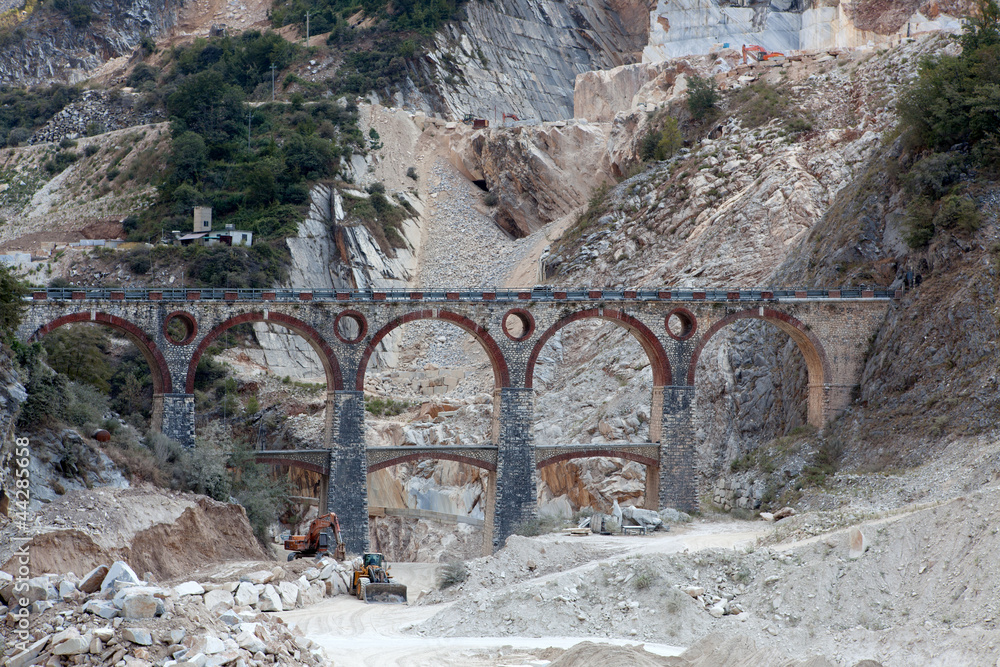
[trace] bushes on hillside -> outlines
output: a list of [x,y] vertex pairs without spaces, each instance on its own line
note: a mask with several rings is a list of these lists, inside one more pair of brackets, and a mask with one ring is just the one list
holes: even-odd
[[911,198],[907,210],[907,244],[916,249],[929,243],[938,228],[968,232],[978,228],[982,221],[969,189],[978,172],[1000,173],[1000,11],[995,0],[980,0],[974,17],[970,18],[961,39],[963,50],[959,56],[945,55],[925,60],[921,65],[918,77],[900,99],[898,111],[906,145],[921,157],[914,162],[902,179]]
[[196,439],[194,449],[182,451],[174,468],[174,483],[184,489],[207,495],[217,500],[228,501],[234,498],[243,506],[255,534],[262,543],[266,542],[268,528],[274,523],[287,504],[288,490],[286,482],[274,479],[265,467],[255,462],[253,450],[246,443],[234,438],[224,426],[217,423],[207,427],[204,437]]
[[25,308],[23,297],[27,294],[28,290],[26,286],[12,274],[8,268],[0,265],[0,343],[10,344],[14,338],[14,333],[19,325]]
[[310,29],[312,34],[330,32],[341,35],[352,30],[347,24],[347,20],[361,9],[365,17],[374,19],[386,28],[396,31],[414,31],[429,36],[447,20],[457,17],[464,0],[397,0],[391,3],[385,0],[296,0],[281,0],[275,2],[271,15],[273,24],[277,27],[292,24],[298,24],[304,33],[306,11],[310,11]]
[[714,114],[719,97],[714,80],[710,78],[704,78],[692,74],[688,79],[687,105],[690,112],[695,119],[702,119]]
[[957,56],[945,55],[925,60],[921,65],[918,79],[902,97],[898,105],[900,119],[911,143],[916,147],[944,151],[963,143],[976,144],[1000,135],[997,109],[1000,104],[1000,13],[995,0],[979,0],[977,16],[968,21],[966,33],[961,37],[963,52]]
[[677,120],[671,116],[665,116],[661,128],[650,130],[641,140],[639,148],[639,155],[644,160],[665,160],[677,152],[683,146],[683,140]]
[[413,43],[408,40],[403,40],[397,35],[389,35],[380,39],[367,49],[354,51],[345,54],[344,60],[335,77],[331,82],[331,88],[335,93],[361,95],[373,89],[385,89],[403,82],[407,75],[405,53],[413,53]]
[[[251,109],[245,101],[266,80],[269,84],[271,63],[285,68],[302,50],[273,33],[250,32],[234,37],[215,38],[172,49],[157,93],[172,121],[173,132],[167,170],[160,187],[160,206],[147,210],[129,231],[129,239],[137,241],[157,237],[163,229],[182,229],[189,226],[191,206],[212,205],[215,220],[255,232],[255,246],[281,242],[287,235],[294,234],[307,202],[309,182],[336,175],[343,158],[349,158],[357,150],[364,150],[365,140],[357,127],[357,106],[342,106],[327,100],[308,105],[269,104]],[[281,265],[288,253],[271,251],[268,258]],[[264,272],[273,277],[279,267],[270,267]],[[248,256],[230,256],[237,265]],[[234,282],[263,286],[237,277]],[[205,271],[195,269],[193,273],[207,276]],[[224,276],[226,272],[212,271],[214,275]]]
[[85,28],[98,16],[87,3],[80,0],[55,0],[54,7],[64,13],[75,28]]
[[31,135],[32,131],[42,126],[57,113],[79,96],[81,91],[78,87],[56,84],[46,88],[25,89],[6,86],[0,86],[0,136],[6,136],[8,145],[15,146],[25,143]]

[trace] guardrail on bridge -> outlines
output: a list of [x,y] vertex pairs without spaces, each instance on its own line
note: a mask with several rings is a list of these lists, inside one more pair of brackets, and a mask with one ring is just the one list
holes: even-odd
[[715,302],[813,300],[885,300],[902,298],[902,291],[882,288],[852,287],[813,289],[687,289],[625,290],[540,288],[512,289],[451,289],[447,288],[379,289],[242,289],[214,288],[79,288],[67,287],[33,291],[28,300],[87,301],[98,300],[148,301],[275,302],[410,302],[487,301],[514,302],[527,300],[563,302],[600,300],[615,301],[698,301]]

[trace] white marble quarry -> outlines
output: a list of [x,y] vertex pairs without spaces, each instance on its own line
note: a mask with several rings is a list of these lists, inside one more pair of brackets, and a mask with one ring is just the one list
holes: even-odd
[[750,7],[736,6],[714,0],[659,0],[651,12],[649,41],[643,52],[643,62],[656,62],[686,55],[703,54],[719,50],[726,45],[738,51],[743,44],[758,44],[771,51],[787,53],[794,51],[867,46],[896,41],[900,38],[924,32],[942,30],[956,32],[961,30],[960,20],[943,13],[931,20],[916,11],[894,35],[883,35],[855,28],[844,2],[840,1],[831,5],[803,8],[801,0],[772,0],[771,5],[760,4]]

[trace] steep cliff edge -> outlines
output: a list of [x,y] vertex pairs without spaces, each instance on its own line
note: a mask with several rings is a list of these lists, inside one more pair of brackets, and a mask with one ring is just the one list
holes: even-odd
[[858,398],[841,422],[852,440],[860,444],[850,453],[859,464],[875,467],[917,465],[940,453],[953,442],[994,431],[1000,411],[999,375],[992,350],[1000,334],[998,251],[1000,244],[1000,189],[994,184],[980,186],[976,194],[984,224],[972,234],[957,232],[941,234],[925,249],[912,252],[899,241],[904,234],[905,198],[898,174],[907,158],[898,141],[876,153],[865,174],[839,193],[828,214],[816,225],[805,242],[792,253],[776,275],[785,280],[819,282],[852,279],[913,286],[887,314],[885,322],[871,345]]
[[502,111],[537,120],[556,120],[571,117],[574,80],[577,74],[585,71],[608,68],[639,60],[649,32],[648,0],[616,0],[607,3],[590,0],[555,2],[547,0],[473,0],[465,6],[466,18],[442,31],[436,38],[436,48],[421,66],[426,79],[435,82],[445,107],[459,118],[466,112],[494,120]]
[[[900,232],[901,211],[879,201],[889,196],[891,168],[882,162],[882,136],[897,122],[893,102],[922,57],[951,47],[943,37],[928,37],[877,55],[812,53],[782,66],[716,75],[728,92],[722,120],[712,124],[712,137],[699,140],[668,162],[660,163],[614,188],[593,214],[555,243],[547,264],[551,282],[619,287],[663,285],[716,286],[894,283],[907,251]],[[726,330],[706,348],[699,363],[696,408],[699,471],[706,479],[728,474],[733,462],[773,439],[802,431],[805,377],[801,355],[788,338],[762,322]],[[912,374],[904,356],[926,349],[904,326],[913,311],[905,315],[893,308],[865,373],[863,399],[873,406],[858,425],[857,453],[875,454],[869,443],[901,427],[892,417],[880,422],[876,405],[892,404],[903,414],[935,398],[938,412],[911,423],[897,445],[919,433],[923,441],[940,443],[945,429],[940,423],[932,436],[927,431],[969,387],[948,395],[929,367]],[[973,304],[987,304],[991,292],[969,280],[972,264],[961,274],[969,285],[942,287],[960,295],[973,289],[977,297],[941,297],[944,306],[918,325],[929,341],[934,364],[945,364],[956,350],[985,343],[995,325],[985,321],[988,311]],[[691,72],[709,73],[712,61],[687,58],[635,78],[628,70],[644,66],[621,67],[628,85],[617,85],[614,74],[580,77],[603,95],[599,104],[627,115],[645,104],[646,94],[668,99],[677,96],[678,83]],[[757,104],[740,105],[741,90],[767,91],[760,85],[772,86],[784,109],[760,122]],[[904,397],[896,384],[919,376],[935,386]],[[952,240],[931,248],[929,263],[939,265],[933,257],[963,255]],[[793,134],[788,124],[795,114],[808,114],[810,129]],[[964,326],[978,328],[970,342],[947,341]],[[988,389],[990,373],[978,379]],[[981,354],[966,357],[982,365]],[[970,403],[966,410],[983,422]],[[960,379],[948,374],[953,388]]]
[[447,131],[443,139],[447,147],[450,162],[468,179],[478,183],[499,197],[494,219],[500,228],[515,237],[527,236],[585,204],[592,190],[622,174],[632,159],[632,145],[638,118],[623,118],[615,122],[595,124],[585,121],[559,121],[531,126],[470,131],[465,127]]
[[788,54],[793,51],[826,49],[898,43],[899,39],[931,31],[960,31],[960,18],[968,13],[972,5],[961,0],[944,3],[920,0],[845,2],[841,0],[772,0],[768,3],[753,3],[740,0],[658,0],[650,15],[650,28],[648,44],[643,51],[643,62],[653,62],[686,55],[711,53],[727,45],[738,50],[743,44],[759,44],[769,50]]
[[28,85],[58,81],[75,83],[88,77],[90,73],[110,59],[132,54],[145,37],[165,36],[174,28],[184,0],[166,0],[154,3],[148,0],[94,0],[87,3],[93,15],[92,19],[79,27],[72,22],[67,14],[47,6],[38,9],[19,25],[15,36],[0,51],[0,78],[5,84]]

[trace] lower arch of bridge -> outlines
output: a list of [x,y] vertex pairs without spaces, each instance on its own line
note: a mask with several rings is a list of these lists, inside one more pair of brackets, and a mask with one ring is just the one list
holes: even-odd
[[659,510],[659,482],[660,464],[658,460],[639,454],[606,449],[596,446],[592,449],[573,451],[559,454],[537,461],[536,466],[537,470],[563,462],[578,459],[597,457],[601,457],[622,459],[636,462],[645,466],[646,470],[646,478],[643,496],[645,509]]
[[[431,452],[423,451],[404,455],[370,465],[367,471],[368,475],[404,463],[422,460],[447,460],[465,464],[489,471],[484,485],[483,506],[484,521],[482,549],[482,555],[487,556],[493,553],[492,542],[494,529],[496,505],[497,465],[492,462],[482,460],[452,452]],[[370,492],[366,488],[366,498]]]
[[306,340],[319,356],[324,368],[328,391],[336,391],[344,388],[339,363],[334,352],[318,332],[306,323],[293,317],[280,313],[270,312],[266,318],[262,312],[255,312],[232,317],[215,326],[201,341],[192,356],[188,368],[186,382],[186,391],[190,394],[194,392],[195,373],[201,357],[214,339],[229,329],[240,324],[261,322],[280,325],[294,332]]
[[714,324],[701,336],[692,353],[687,376],[688,385],[695,385],[696,367],[701,353],[713,335],[730,324],[742,319],[757,319],[770,323],[788,335],[796,344],[806,362],[808,377],[808,422],[813,426],[822,427],[825,420],[824,397],[824,385],[830,376],[830,370],[826,354],[821,342],[808,328],[805,324],[790,315],[777,310],[757,308],[728,315]]
[[509,371],[502,352],[496,342],[483,327],[466,317],[449,311],[433,309],[426,309],[408,313],[392,320],[378,330],[369,341],[365,348],[358,366],[355,387],[359,390],[364,387],[364,379],[369,359],[382,339],[395,329],[407,323],[422,320],[438,320],[452,323],[468,333],[482,346],[490,361],[494,372],[494,386],[497,388],[510,386]]
[[155,343],[138,327],[125,319],[102,312],[93,313],[85,312],[62,316],[40,327],[29,337],[29,342],[39,340],[47,334],[62,326],[78,323],[92,323],[108,327],[123,332],[130,341],[138,348],[149,365],[152,379],[154,397],[166,393],[172,393],[172,381],[166,359]]
[[407,462],[432,459],[435,460],[448,460],[466,464],[491,471],[496,471],[496,464],[491,462],[485,461],[462,455],[446,452],[434,453],[418,452],[420,453],[407,454],[385,461],[370,465],[368,469],[368,474],[397,465]]
[[328,475],[328,470],[323,466],[290,458],[270,457],[257,459],[259,463],[277,466],[283,466],[291,468],[298,468],[322,475]]
[[575,459],[597,457],[618,458],[633,461],[649,467],[659,468],[659,462],[655,459],[638,454],[617,451],[612,449],[602,449],[598,446],[591,450],[583,450],[564,453],[552,456],[537,462],[535,467],[538,469],[561,462]]
[[646,353],[651,365],[653,376],[653,385],[658,386],[672,385],[672,374],[668,358],[659,340],[648,327],[635,318],[621,311],[607,308],[593,308],[575,312],[562,318],[549,327],[541,336],[533,348],[526,367],[525,386],[529,388],[533,386],[533,374],[535,365],[546,343],[557,331],[570,324],[584,319],[595,318],[612,322],[624,328],[635,337]]

